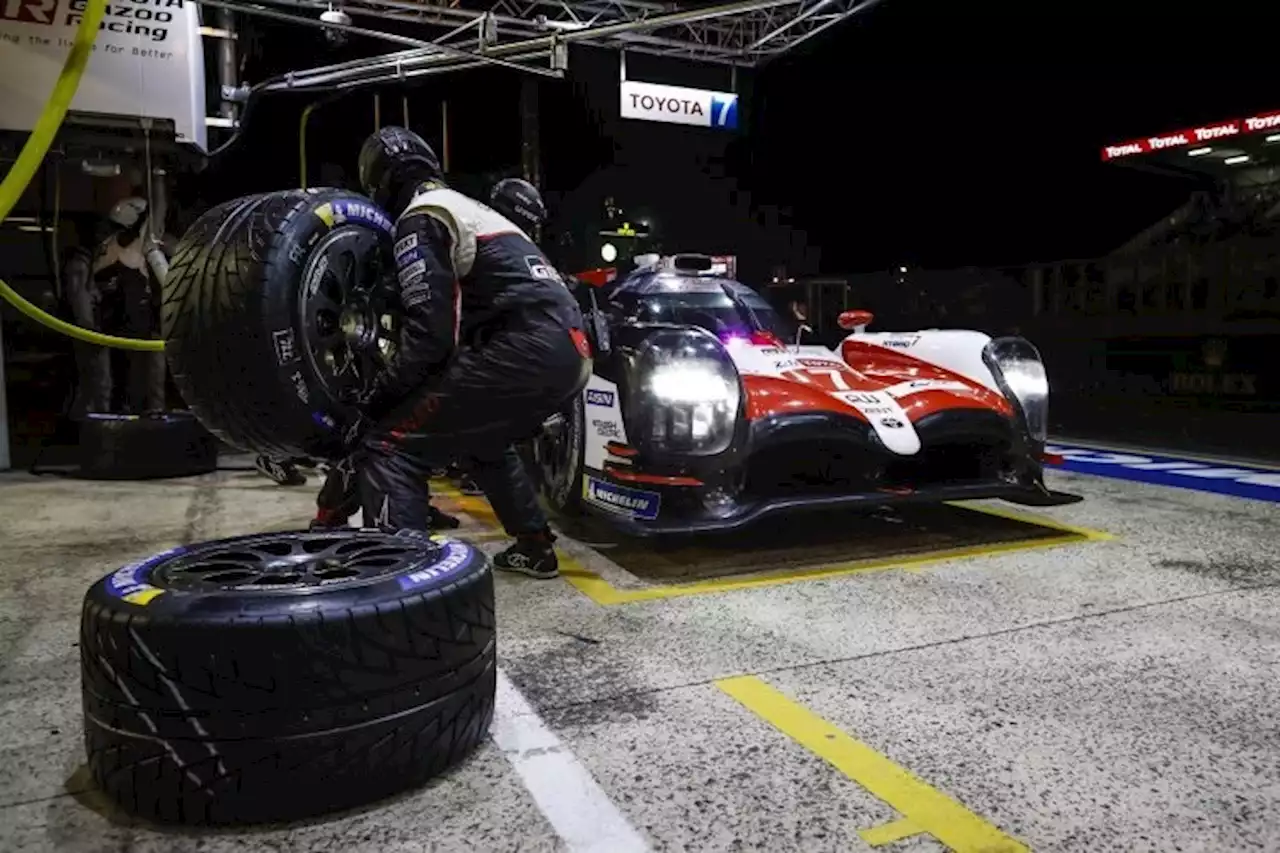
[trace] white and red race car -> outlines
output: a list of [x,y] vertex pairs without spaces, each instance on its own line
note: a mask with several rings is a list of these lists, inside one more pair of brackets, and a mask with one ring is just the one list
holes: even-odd
[[724,274],[724,267],[709,256],[681,255],[656,259],[622,279],[578,288],[596,346],[594,373],[579,399],[545,423],[532,448],[544,495],[560,511],[585,509],[640,535],[737,528],[767,516],[800,510],[998,497],[1020,504],[1049,505],[1075,501],[1076,497],[1047,490],[1042,479],[1049,385],[1037,349],[1021,337],[993,339],[977,330],[928,330],[906,333],[866,333],[871,315],[855,310],[841,315],[841,327],[852,332],[835,349],[801,344],[797,330],[754,291]]

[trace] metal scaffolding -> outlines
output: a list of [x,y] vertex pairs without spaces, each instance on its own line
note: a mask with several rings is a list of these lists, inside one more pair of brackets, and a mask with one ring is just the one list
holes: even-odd
[[[521,64],[534,73],[547,72],[528,60],[546,60],[551,72],[563,71],[568,57],[563,47],[574,42],[621,50],[745,67],[753,67],[783,54],[832,27],[878,4],[882,0],[749,0],[711,5],[651,2],[647,0],[498,0],[491,5],[483,0],[449,0],[435,3],[424,0],[266,0],[270,7],[223,0],[217,4],[244,12],[278,16],[285,9],[314,26],[317,12],[338,6],[350,15],[419,25],[431,31],[430,44],[381,58],[385,78],[418,76],[478,64]],[[324,68],[324,85],[333,86],[332,73],[340,70],[343,81],[358,78],[360,83],[369,82],[370,67],[366,61],[358,73],[352,63]],[[319,85],[320,68],[278,82],[271,88],[293,88]],[[388,41],[414,42],[400,34],[388,34]]]

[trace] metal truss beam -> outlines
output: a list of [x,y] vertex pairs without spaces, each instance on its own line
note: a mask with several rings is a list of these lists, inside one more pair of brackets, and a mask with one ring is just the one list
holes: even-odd
[[[554,43],[576,42],[616,49],[716,63],[751,67],[774,59],[824,31],[882,2],[878,0],[761,0],[695,7],[642,0],[389,0],[344,0],[341,7],[351,14],[413,24],[447,32],[435,41],[443,48],[458,48],[468,38],[478,61],[480,56],[517,55],[528,48],[546,49]],[[320,0],[266,0],[276,5],[320,11],[329,5]]]

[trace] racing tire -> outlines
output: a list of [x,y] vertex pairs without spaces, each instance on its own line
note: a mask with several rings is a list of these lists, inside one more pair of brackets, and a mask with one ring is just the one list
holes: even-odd
[[182,410],[142,415],[123,415],[100,413],[88,413],[80,426],[78,476],[88,479],[109,480],[145,480],[197,476],[215,472],[218,461],[218,442],[191,413]]
[[274,458],[314,457],[332,459],[341,455],[343,434],[357,422],[358,409],[352,404],[386,362],[398,322],[391,247],[393,225],[389,217],[361,195],[337,189],[283,191],[242,198],[213,208],[198,219],[181,239],[165,282],[161,316],[169,369],[186,403],[212,433],[233,447]]
[[419,534],[350,530],[244,536],[173,549],[116,571],[91,586],[82,608],[80,645],[85,739],[90,773],[100,789],[128,813],[158,822],[221,825],[288,821],[361,805],[421,784],[462,760],[484,740],[493,717],[496,671],[493,577],[487,557],[467,543]]
[[[582,394],[574,396],[560,413],[544,423],[543,429],[530,442],[527,463],[535,473],[540,493],[549,506],[560,515],[571,516],[580,514],[582,506],[582,487],[584,470],[585,436],[585,413]],[[555,429],[563,429],[563,434],[555,435]],[[557,418],[560,425],[551,425]]]

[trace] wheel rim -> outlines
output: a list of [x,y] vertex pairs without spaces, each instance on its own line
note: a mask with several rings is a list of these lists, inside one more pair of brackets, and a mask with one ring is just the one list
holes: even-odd
[[546,420],[534,444],[536,459],[542,479],[554,500],[564,502],[573,486],[576,466],[578,443],[575,439],[578,433],[575,417],[576,405],[567,412],[556,414]]
[[157,568],[151,576],[153,585],[178,591],[209,593],[249,590],[267,592],[286,589],[323,588],[367,582],[403,572],[423,562],[425,550],[441,548],[438,544],[373,533],[314,532],[310,533],[285,533],[219,543],[183,555]]
[[316,374],[333,399],[352,399],[363,393],[394,356],[399,327],[399,297],[390,281],[386,255],[379,234],[367,229],[350,227],[330,232],[309,255],[301,277],[299,302],[307,356]]

